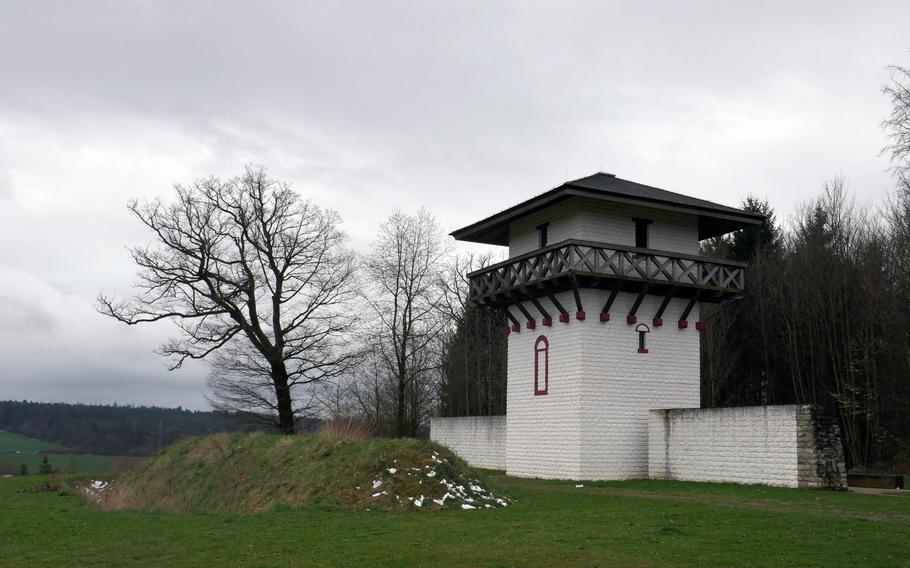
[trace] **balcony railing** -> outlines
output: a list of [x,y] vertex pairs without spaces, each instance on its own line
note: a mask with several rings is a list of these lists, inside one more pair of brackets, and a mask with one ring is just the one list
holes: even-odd
[[626,290],[647,290],[654,293],[666,293],[683,296],[703,295],[706,300],[719,300],[740,295],[743,291],[745,263],[656,250],[577,240],[568,240],[516,257],[469,274],[470,300],[478,303],[507,302],[521,296],[535,296],[576,287],[619,288]]

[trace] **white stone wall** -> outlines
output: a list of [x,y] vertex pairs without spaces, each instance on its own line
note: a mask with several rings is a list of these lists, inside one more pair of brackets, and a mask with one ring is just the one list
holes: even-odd
[[[611,309],[611,322],[599,322],[599,314],[608,296],[608,292],[585,289],[580,292],[587,319],[580,321],[575,318],[576,306],[571,292],[561,293],[556,298],[571,315],[570,323],[559,323],[556,309],[546,298],[539,301],[554,317],[553,326],[543,327],[537,318],[537,328],[510,334],[508,344],[507,473],[520,476],[577,479],[610,479],[643,478],[648,476],[648,411],[653,408],[699,407],[699,334],[692,324],[685,330],[677,329],[676,322],[685,305],[685,300],[672,300],[664,314],[664,326],[654,327],[652,319],[662,298],[647,296],[638,309],[638,321],[651,328],[647,338],[648,353],[639,353],[636,326],[626,324],[626,316],[635,298],[633,294],[619,293]],[[534,396],[534,344],[538,335],[545,335],[549,342],[549,395]],[[524,306],[532,315],[538,316],[533,305],[527,302]],[[523,323],[525,318],[513,307],[511,312]],[[695,320],[696,308],[689,318]]]
[[649,231],[649,248],[687,254],[698,254],[698,221],[695,215],[666,211],[639,206],[608,202],[584,198],[573,198],[524,217],[510,225],[510,258],[538,249],[537,226],[548,222],[548,242],[552,244],[571,238],[630,246],[635,244],[634,218],[644,218],[652,220]]
[[505,470],[506,466],[506,416],[477,416],[475,417],[460,417],[432,418],[430,426],[430,439],[452,450],[470,465],[476,467]]
[[636,326],[626,324],[626,316],[635,300],[635,295],[623,293],[618,295],[611,309],[611,322],[598,322],[598,313],[608,297],[605,292],[589,291],[586,303],[596,308],[585,333],[586,373],[582,410],[584,421],[581,479],[623,479],[648,477],[648,411],[654,408],[700,407],[700,334],[693,325],[699,310],[693,308],[688,329],[678,329],[677,322],[687,300],[673,299],[663,313],[663,326],[655,327],[652,320],[659,307],[662,297],[646,296],[637,312],[638,323],[646,324],[650,330],[646,337],[648,353],[639,353]]
[[797,416],[801,407],[797,405],[695,409],[651,410],[649,420],[649,474],[651,478],[772,485],[792,487],[799,486],[797,431]]
[[538,249],[538,236],[536,227],[544,223],[549,223],[548,230],[548,243],[553,244],[571,238],[579,238],[582,231],[580,212],[583,205],[576,199],[570,199],[556,204],[522,218],[510,225],[509,232],[509,254],[510,258]]
[[[525,318],[513,307],[512,312],[522,322],[522,331],[508,335],[507,432],[506,468],[507,474],[525,477],[576,479],[580,476],[580,465],[582,420],[580,412],[583,382],[582,365],[584,324],[574,319],[575,306],[570,293],[563,293],[556,297],[573,315],[570,323],[559,323],[557,310],[545,299],[542,303],[554,317],[552,327],[541,326],[538,313],[537,330],[525,329]],[[540,335],[546,335],[549,345],[549,390],[547,395],[534,395],[534,348],[536,340]],[[526,307],[533,315],[537,310],[529,302]]]

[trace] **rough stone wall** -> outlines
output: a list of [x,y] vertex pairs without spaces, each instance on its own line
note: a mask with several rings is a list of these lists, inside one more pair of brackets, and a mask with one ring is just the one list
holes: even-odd
[[472,466],[493,469],[505,469],[506,465],[505,441],[506,437],[506,416],[477,416],[475,417],[452,417],[431,419],[430,436],[432,440],[449,448]]
[[801,405],[797,411],[797,418],[798,487],[827,488],[842,490],[847,488],[845,463],[838,422],[834,414],[810,405]]
[[649,429],[649,474],[650,478],[776,485],[790,487],[842,487],[845,479],[839,435],[836,422],[829,420],[806,405],[782,405],[776,406],[692,409],[654,410],[650,412]]

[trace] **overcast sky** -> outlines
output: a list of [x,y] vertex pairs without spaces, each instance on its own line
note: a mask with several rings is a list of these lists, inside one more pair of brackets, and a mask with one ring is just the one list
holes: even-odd
[[171,329],[122,327],[95,314],[92,301],[99,291],[127,294],[135,275],[124,246],[146,243],[150,238],[125,211],[128,199],[170,195],[172,184],[210,175],[234,176],[250,161],[265,164],[273,176],[289,181],[302,194],[339,211],[355,248],[365,251],[381,220],[395,209],[429,208],[449,231],[569,180],[598,171],[735,206],[749,193],[768,198],[783,216],[817,193],[824,181],[842,174],[861,203],[876,203],[891,187],[879,124],[890,108],[880,91],[889,64],[910,65],[910,2],[761,2],[744,9],[741,2],[342,2],[53,2],[5,1],[0,8],[0,399],[176,405],[205,409],[205,369],[200,364],[172,374],[152,351]]

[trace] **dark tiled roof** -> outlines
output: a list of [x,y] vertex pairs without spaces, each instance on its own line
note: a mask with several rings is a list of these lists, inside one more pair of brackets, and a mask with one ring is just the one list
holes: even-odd
[[455,239],[489,244],[508,245],[508,224],[541,208],[572,197],[589,197],[606,200],[629,202],[639,201],[646,206],[650,204],[658,208],[687,209],[699,217],[699,239],[705,239],[760,223],[763,219],[762,215],[619,178],[612,174],[600,172],[586,177],[573,180],[514,206],[452,233]]

